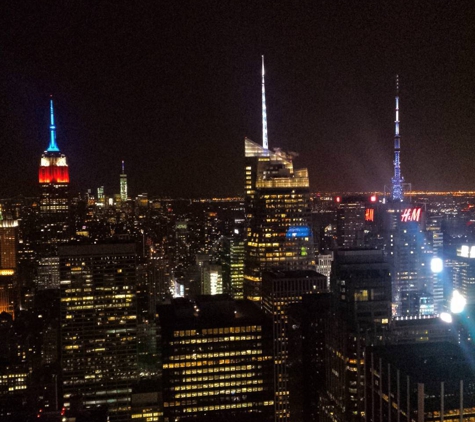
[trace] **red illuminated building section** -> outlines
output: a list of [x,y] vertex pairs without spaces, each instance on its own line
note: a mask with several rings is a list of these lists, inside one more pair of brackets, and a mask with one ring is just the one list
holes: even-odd
[[64,155],[56,156],[52,155],[52,153],[45,153],[41,159],[41,164],[39,170],[39,184],[47,184],[52,183],[54,184],[69,183],[69,169]]
[[374,209],[370,208],[367,208],[365,211],[365,221],[372,222],[374,222]]

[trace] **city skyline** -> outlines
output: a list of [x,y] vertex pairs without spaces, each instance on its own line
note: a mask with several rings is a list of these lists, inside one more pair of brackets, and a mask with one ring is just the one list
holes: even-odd
[[73,191],[104,186],[108,195],[119,192],[119,165],[126,160],[130,194],[146,191],[153,195],[184,197],[243,195],[243,137],[261,140],[261,55],[265,55],[268,136],[270,147],[299,152],[301,165],[309,169],[311,191],[380,191],[391,182],[394,128],[394,75],[401,75],[401,170],[416,190],[472,190],[475,180],[470,169],[475,153],[470,141],[475,133],[471,94],[473,53],[470,47],[470,18],[464,5],[436,6],[424,1],[414,5],[371,5],[363,1],[358,9],[323,3],[304,9],[285,4],[267,7],[266,3],[249,6],[182,7],[178,4],[149,7],[62,5],[52,9],[44,5],[4,7],[6,20],[0,35],[4,49],[0,102],[0,141],[3,146],[0,197],[37,194],[36,175],[38,157],[48,143],[48,96],[54,94],[58,141],[69,160]]

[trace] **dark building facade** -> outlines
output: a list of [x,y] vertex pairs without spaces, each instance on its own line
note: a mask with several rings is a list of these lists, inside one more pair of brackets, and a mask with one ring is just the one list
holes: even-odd
[[289,324],[288,307],[292,304],[301,303],[303,295],[316,294],[326,292],[327,281],[325,276],[313,271],[308,270],[304,271],[269,271],[263,273],[262,292],[262,308],[272,317],[273,325],[273,339],[275,406],[275,421],[285,421],[291,418],[289,386],[289,350],[290,346],[288,338],[290,329]]
[[364,347],[375,344],[382,344],[388,323],[391,317],[391,288],[389,267],[381,250],[343,250],[336,253],[331,276],[331,291],[333,298],[330,316],[327,320],[325,340],[326,386],[326,393],[321,402],[321,420],[345,422],[360,421],[364,414]]
[[365,356],[366,366],[366,420],[370,422],[405,421],[427,422],[436,421],[467,421],[475,419],[475,374],[473,366],[473,357],[475,353],[472,347],[464,348],[452,343],[429,343],[427,344],[414,344],[369,348]]
[[330,314],[331,294],[327,293],[322,293],[302,296],[302,302],[290,305],[288,309],[289,321],[288,339],[290,346],[288,352],[289,396],[290,400],[291,418],[292,422],[307,422],[320,420],[320,399],[325,391],[325,326]]

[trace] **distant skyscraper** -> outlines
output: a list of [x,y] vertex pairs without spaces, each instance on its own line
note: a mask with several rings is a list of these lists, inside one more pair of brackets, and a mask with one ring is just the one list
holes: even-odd
[[327,288],[329,291],[330,285],[330,280],[331,268],[333,260],[333,252],[330,252],[325,254],[321,253],[316,256],[316,271],[321,274],[326,276],[327,278]]
[[267,136],[267,115],[265,103],[264,74],[264,64],[262,70],[263,146],[259,145],[245,137],[245,157],[246,161],[245,194],[246,237],[244,271],[244,297],[256,301],[261,301],[262,271],[273,270],[300,270],[315,269],[315,255],[311,227],[311,219],[309,181],[307,169],[294,170],[293,165],[294,154],[289,154],[279,150],[269,151]]
[[69,212],[69,170],[65,154],[60,153],[56,140],[56,129],[54,117],[53,100],[50,98],[50,142],[46,151],[42,154],[39,172],[39,182],[41,190],[40,203],[40,211],[43,222],[44,240],[54,243],[67,240],[67,227]]
[[44,256],[39,258],[37,264],[35,280],[35,285],[37,290],[54,289],[58,289],[60,286],[59,261],[59,258],[56,254],[52,256]]
[[128,194],[127,179],[127,175],[125,173],[125,164],[123,160],[122,163],[122,168],[120,176],[120,198],[122,203],[126,203]]
[[351,198],[347,200],[341,201],[338,206],[337,213],[337,243],[339,248],[347,249],[352,248],[362,248],[364,245],[364,236],[366,217],[366,207],[363,201]]
[[209,295],[215,295],[223,293],[223,282],[222,269],[221,265],[209,264],[204,266],[202,270],[203,277],[202,278],[202,284],[201,288],[202,294]]
[[104,186],[101,186],[97,188],[97,205],[101,207],[104,207],[105,205],[105,201],[106,199],[104,193]]
[[400,144],[399,121],[399,78],[397,74],[396,79],[396,95],[395,102],[396,100],[395,115],[395,124],[394,153],[395,153],[394,160],[394,175],[391,180],[392,184],[391,189],[391,197],[393,201],[403,201],[404,197],[404,191],[403,186],[404,182],[404,178],[402,177],[400,165]]
[[230,292],[231,296],[235,299],[243,299],[244,262],[245,250],[245,242],[241,233],[238,232],[228,237],[223,237],[223,257],[222,261],[223,265],[223,282],[225,286]]

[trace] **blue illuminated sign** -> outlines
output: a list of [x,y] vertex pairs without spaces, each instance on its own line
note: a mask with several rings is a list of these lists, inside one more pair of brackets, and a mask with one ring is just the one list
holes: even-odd
[[289,238],[299,238],[310,237],[310,228],[307,226],[290,226],[286,233],[286,237]]

